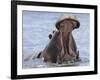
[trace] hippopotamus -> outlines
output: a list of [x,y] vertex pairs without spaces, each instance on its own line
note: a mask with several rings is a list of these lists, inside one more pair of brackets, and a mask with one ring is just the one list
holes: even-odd
[[53,35],[50,34],[49,37],[50,41],[49,43],[45,48],[39,55],[38,57],[42,57],[45,62],[46,62],[58,63],[56,62],[61,63],[65,61],[74,60],[79,60],[79,51],[77,49],[76,43],[72,34],[72,31],[77,28],[79,28],[80,24],[80,23],[76,18],[75,16],[67,16],[69,15],[65,16],[65,15],[63,16],[57,21],[55,25],[57,30],[58,31],[53,31]]

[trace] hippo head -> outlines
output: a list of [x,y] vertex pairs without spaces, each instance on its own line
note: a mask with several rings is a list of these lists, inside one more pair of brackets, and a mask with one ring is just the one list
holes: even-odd
[[79,28],[80,24],[80,23],[76,17],[76,16],[70,14],[66,14],[62,16],[61,16],[59,20],[57,21],[55,25],[58,30],[59,30],[60,26],[61,23],[65,21],[71,21],[73,25],[73,29]]

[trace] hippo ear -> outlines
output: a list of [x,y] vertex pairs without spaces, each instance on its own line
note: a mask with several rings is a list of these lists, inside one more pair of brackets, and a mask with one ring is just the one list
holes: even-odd
[[52,34],[49,34],[49,39],[53,38],[52,37]]
[[57,31],[53,30],[53,34]]

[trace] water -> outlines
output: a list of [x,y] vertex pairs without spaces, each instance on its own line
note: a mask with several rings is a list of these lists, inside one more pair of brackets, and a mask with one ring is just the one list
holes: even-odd
[[33,60],[33,57],[37,56],[39,52],[43,50],[48,43],[49,41],[48,35],[51,33],[52,33],[52,31],[56,29],[55,26],[55,24],[56,22],[63,13],[46,12],[41,12],[23,11],[23,68],[27,68],[46,67],[68,66],[68,65],[71,66],[88,66],[89,64],[90,56],[89,58],[90,48],[89,50],[90,46],[89,47],[90,43],[90,23],[89,25],[90,20],[88,19],[90,19],[90,15],[86,13],[82,14],[83,13],[78,14],[80,13],[72,13],[77,16],[79,20],[81,25],[79,26],[81,27],[73,31],[73,35],[75,39],[80,55],[80,57],[81,61],[79,62],[67,64],[62,63],[64,64],[61,65],[48,63],[44,63],[42,59],[36,59],[34,58]]

